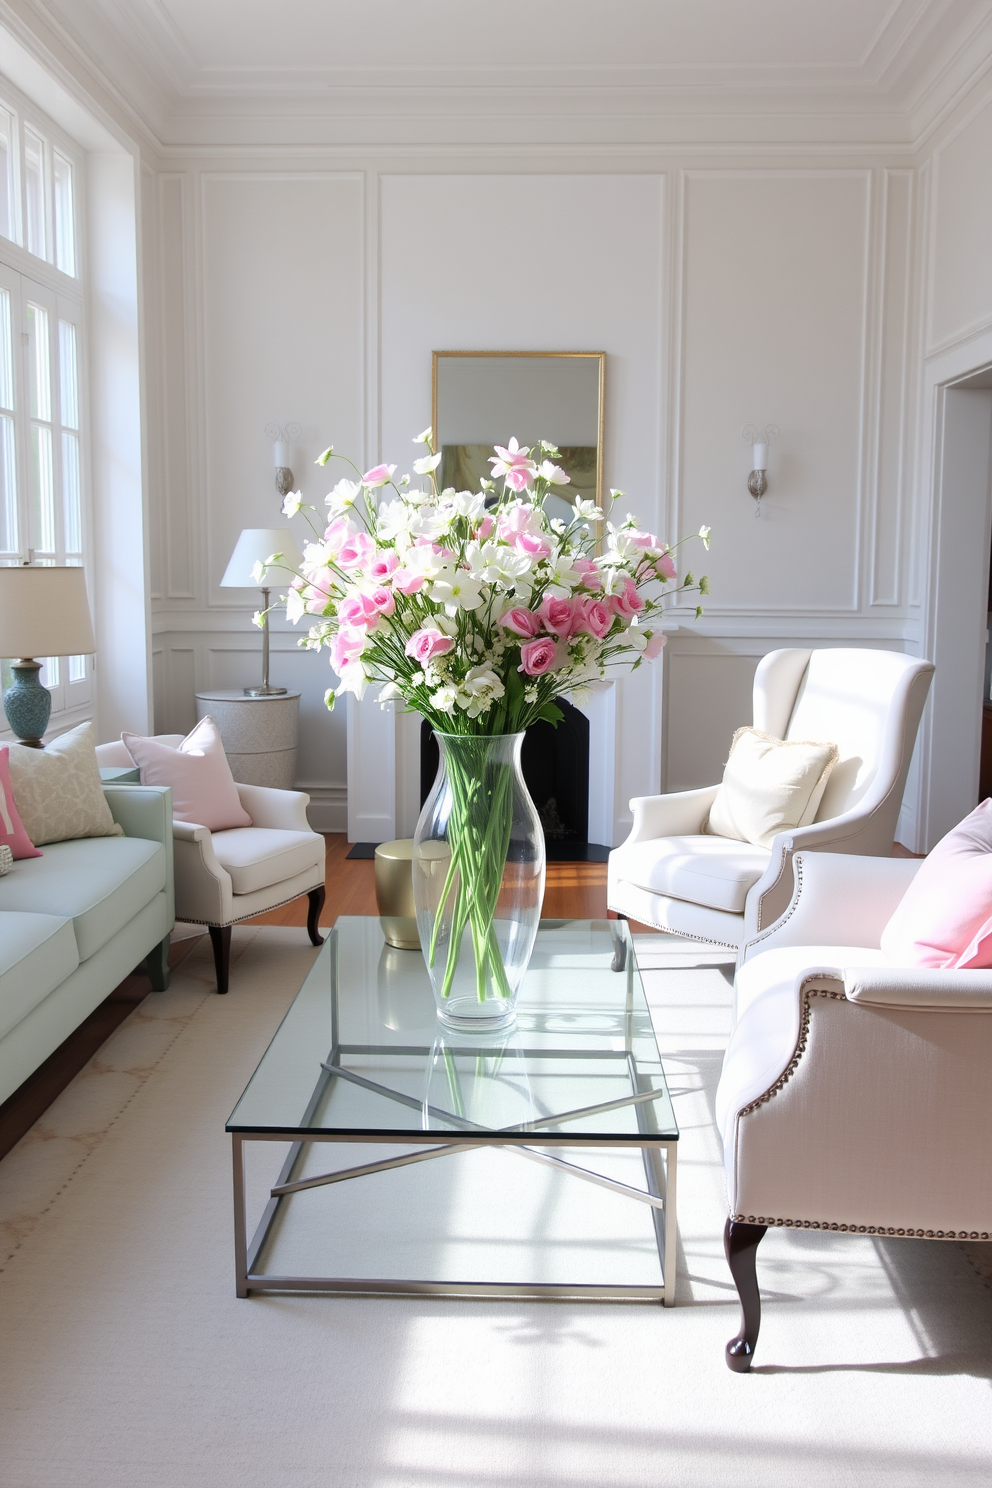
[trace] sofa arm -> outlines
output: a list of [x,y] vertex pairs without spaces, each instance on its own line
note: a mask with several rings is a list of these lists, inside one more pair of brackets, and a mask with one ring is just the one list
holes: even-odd
[[162,786],[119,785],[108,784],[102,788],[114,819],[128,837],[143,838],[159,842],[164,846],[166,854],[166,892],[170,926],[174,919],[174,857],[171,789]]
[[677,835],[695,835],[701,833],[719,786],[715,785],[700,789],[634,798],[629,803],[633,818],[631,833],[621,846],[627,846],[642,841]]
[[851,968],[844,974],[845,995],[849,1001],[873,1006],[943,1010],[953,1008],[969,1009],[992,1008],[992,969],[941,969],[892,967],[888,968]]
[[810,945],[859,945],[877,949],[881,933],[919,868],[921,860],[808,852],[797,854],[793,862],[794,883],[791,902],[781,916],[763,930],[750,933],[741,950],[741,962],[765,951],[785,946]]
[[307,793],[238,783],[237,788],[241,803],[252,819],[252,824],[256,827],[303,831],[312,831],[305,811],[310,799]]

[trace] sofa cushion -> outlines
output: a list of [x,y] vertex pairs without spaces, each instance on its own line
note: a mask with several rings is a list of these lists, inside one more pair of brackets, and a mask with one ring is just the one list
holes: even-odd
[[84,961],[109,940],[166,886],[166,856],[164,846],[147,838],[83,839],[47,845],[43,858],[24,860],[0,881],[0,912],[14,909],[71,918],[80,962]]
[[747,893],[763,874],[770,860],[770,849],[723,837],[700,835],[658,838],[618,849],[613,854],[615,874],[642,889],[724,911],[743,913]]
[[42,750],[15,743],[9,745],[8,760],[17,808],[28,836],[35,847],[64,840],[122,836],[122,829],[114,820],[103,792],[95,751],[93,725],[88,722],[50,740]]
[[212,844],[218,860],[231,877],[234,894],[246,894],[278,884],[312,867],[322,871],[325,859],[325,841],[318,833],[252,827],[212,833]]
[[893,964],[938,969],[992,968],[992,799],[986,799],[939,841],[922,863],[880,936],[880,945]]
[[4,1036],[75,970],[80,962],[71,921],[52,914],[11,911],[0,913],[0,1039]]

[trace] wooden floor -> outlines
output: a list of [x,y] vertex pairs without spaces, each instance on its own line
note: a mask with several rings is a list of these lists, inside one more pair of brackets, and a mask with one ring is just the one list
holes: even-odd
[[[374,888],[374,863],[370,860],[347,860],[350,847],[344,833],[327,835],[325,884],[326,900],[320,923],[331,926],[339,915],[373,915],[377,913]],[[547,918],[569,918],[600,919],[607,917],[606,898],[607,865],[592,863],[557,863],[548,865],[543,915]],[[271,912],[260,915],[248,923],[306,925],[307,900],[302,898]]]

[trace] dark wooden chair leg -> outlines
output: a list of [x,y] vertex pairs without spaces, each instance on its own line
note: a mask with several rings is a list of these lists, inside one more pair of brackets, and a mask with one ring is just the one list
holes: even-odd
[[169,952],[170,946],[170,938],[168,935],[149,952],[146,961],[147,970],[153,991],[160,992],[167,990],[170,984]]
[[325,903],[325,886],[321,886],[308,892],[309,905],[307,923],[308,934],[312,944],[318,946],[323,945],[323,938],[318,931],[319,917]]
[[221,927],[208,926],[213,951],[218,994],[227,994],[229,986],[229,977],[231,925]]
[[726,1347],[726,1361],[730,1369],[736,1372],[749,1372],[760,1326],[760,1295],[756,1273],[756,1250],[767,1229],[766,1225],[735,1221],[727,1218],[724,1235],[724,1246],[727,1259],[740,1298],[742,1313],[740,1329],[736,1337],[729,1341]]

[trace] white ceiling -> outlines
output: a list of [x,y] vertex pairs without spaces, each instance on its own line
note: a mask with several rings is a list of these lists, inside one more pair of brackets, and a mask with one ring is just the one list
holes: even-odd
[[940,72],[966,61],[969,37],[992,18],[992,0],[28,0],[153,126],[191,116],[216,116],[255,103],[271,112],[276,99],[295,112],[331,110],[357,88],[389,112],[388,94],[471,93],[481,104],[506,108],[538,90],[634,102],[694,100],[732,93],[766,109],[791,99],[790,108],[872,107],[883,112],[909,108]]

